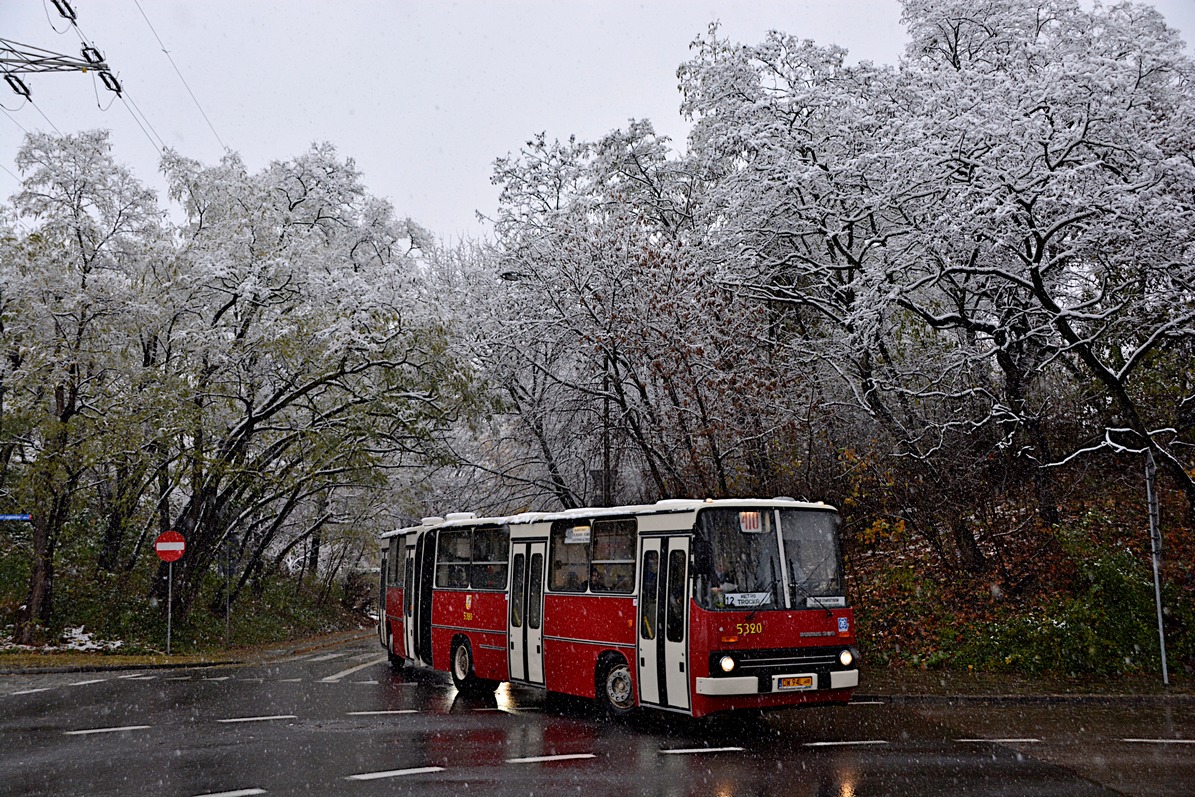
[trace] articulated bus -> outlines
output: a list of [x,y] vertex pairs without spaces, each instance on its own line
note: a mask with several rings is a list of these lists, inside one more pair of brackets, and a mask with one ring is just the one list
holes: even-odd
[[503,681],[597,700],[608,713],[622,716],[642,706],[700,716],[723,710],[847,702],[859,681],[853,612],[846,600],[837,512],[830,506],[783,499],[686,499],[639,506],[582,509],[491,518],[461,512],[382,535],[380,639],[395,667],[420,667],[449,672],[458,690],[491,691]]

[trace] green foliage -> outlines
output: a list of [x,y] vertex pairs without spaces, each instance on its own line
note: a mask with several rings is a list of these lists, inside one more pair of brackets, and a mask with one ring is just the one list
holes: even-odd
[[[963,635],[963,644],[951,661],[981,669],[1034,674],[1095,675],[1108,676],[1134,673],[1156,669],[1160,660],[1153,587],[1148,564],[1125,548],[1091,543],[1075,534],[1063,538],[1063,545],[1078,567],[1078,579],[1073,593],[1052,598],[1024,613],[976,626],[971,633]],[[1190,657],[1189,623],[1176,622],[1183,631],[1170,640],[1170,655],[1178,660]],[[1176,590],[1167,590],[1166,597],[1173,620],[1192,613]]]

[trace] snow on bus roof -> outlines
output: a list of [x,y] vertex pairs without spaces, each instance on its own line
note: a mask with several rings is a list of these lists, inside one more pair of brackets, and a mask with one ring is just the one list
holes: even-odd
[[652,504],[628,505],[609,507],[582,507],[550,512],[523,512],[511,515],[482,517],[470,512],[449,513],[443,518],[425,518],[423,525],[390,531],[380,535],[384,539],[430,527],[453,527],[465,525],[520,525],[538,522],[616,516],[695,512],[700,509],[710,507],[728,508],[750,506],[789,506],[818,510],[834,511],[834,507],[822,502],[803,502],[790,497],[759,498],[755,497],[707,499],[681,498],[663,499]]

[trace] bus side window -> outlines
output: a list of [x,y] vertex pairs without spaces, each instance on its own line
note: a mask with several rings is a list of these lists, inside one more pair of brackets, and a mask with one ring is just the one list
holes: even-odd
[[553,525],[550,538],[551,552],[550,584],[553,591],[576,592],[585,592],[588,587],[590,564],[590,527],[569,521],[559,521]]
[[592,563],[590,575],[590,590],[594,592],[621,593],[630,593],[633,589],[635,540],[636,536],[636,523],[634,519],[617,519],[613,520],[598,520],[593,523],[592,542]]
[[388,560],[388,578],[390,586],[400,588],[404,586],[404,581],[403,577],[404,573],[402,565],[404,549],[400,547],[400,543],[405,541],[401,538],[392,538],[389,545]]
[[440,587],[468,587],[468,573],[471,557],[471,529],[461,529],[443,530],[439,532],[435,586]]
[[472,543],[472,569],[470,583],[474,589],[504,589],[506,585],[508,565],[509,545],[509,537],[506,528],[501,526],[475,528]]

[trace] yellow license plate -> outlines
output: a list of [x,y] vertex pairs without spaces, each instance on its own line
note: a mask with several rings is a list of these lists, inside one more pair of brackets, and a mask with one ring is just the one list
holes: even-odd
[[814,680],[814,676],[808,675],[798,676],[782,677],[778,679],[778,688],[782,690],[806,690],[815,688]]

